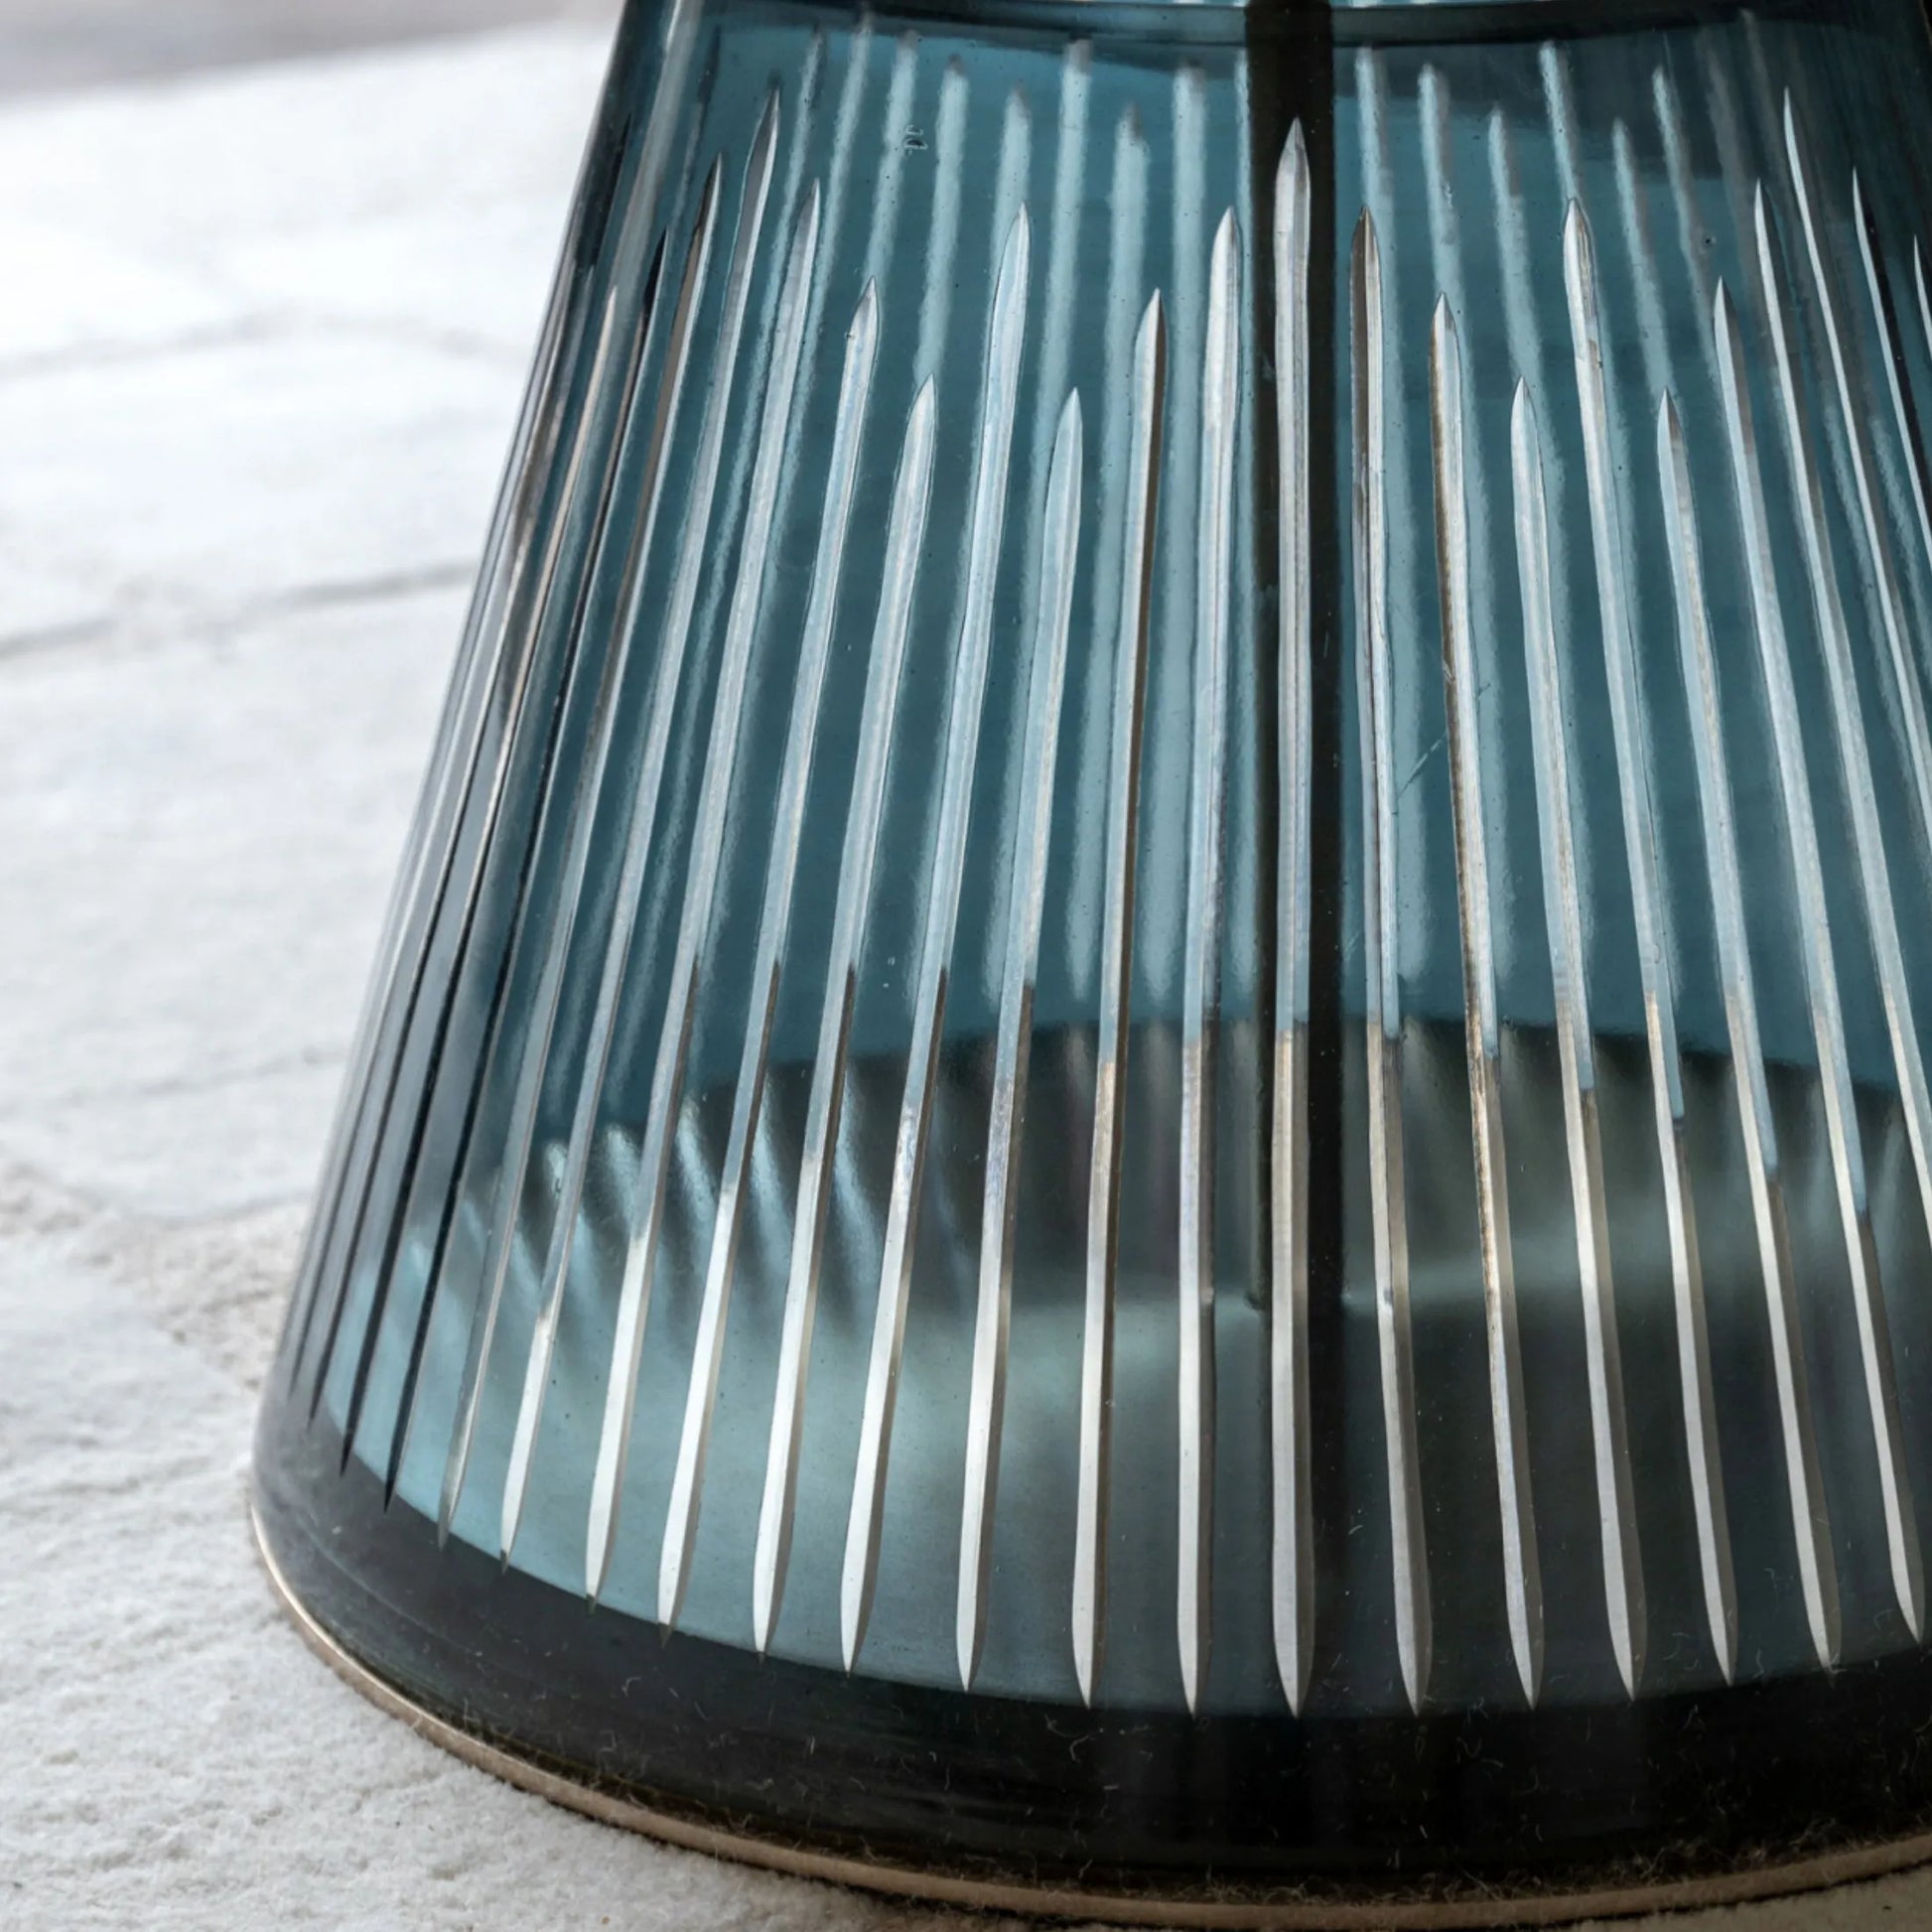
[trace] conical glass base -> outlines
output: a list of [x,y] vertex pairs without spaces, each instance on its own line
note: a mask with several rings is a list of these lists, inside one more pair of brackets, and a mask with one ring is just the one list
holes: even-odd
[[316,1622],[409,1702],[624,1801],[773,1841],[998,1881],[1211,1898],[1299,1885],[1570,1888],[1732,1874],[1932,1823],[1923,1539],[1932,1522],[1932,786],[1929,302],[1917,238],[1932,180],[1932,36],[1921,5],[1014,6],[878,12],[685,0],[626,13],[464,650],[405,863],[262,1430],[256,1490],[267,1545]]

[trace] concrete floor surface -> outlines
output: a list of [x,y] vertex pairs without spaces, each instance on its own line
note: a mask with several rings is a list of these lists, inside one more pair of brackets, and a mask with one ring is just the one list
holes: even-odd
[[569,20],[601,25],[615,17],[618,0],[0,0],[0,97],[325,53],[381,44],[409,42],[518,23]]

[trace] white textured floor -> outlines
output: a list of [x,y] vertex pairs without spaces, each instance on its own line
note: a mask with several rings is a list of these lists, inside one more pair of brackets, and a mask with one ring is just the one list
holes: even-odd
[[[273,1335],[387,877],[424,755],[602,61],[597,35],[556,28],[9,108],[0,122],[0,1925],[29,1927],[647,1928],[962,1926],[661,1849],[549,1808],[456,1762],[366,1706],[310,1657],[276,1612],[250,1554],[243,1486],[256,1384]],[[1758,1932],[1932,1924],[1932,1881],[1904,1879],[1780,1906],[1670,1921]]]

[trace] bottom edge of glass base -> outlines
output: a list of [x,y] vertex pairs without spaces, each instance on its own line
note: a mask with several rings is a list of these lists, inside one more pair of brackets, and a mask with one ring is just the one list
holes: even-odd
[[1560,1925],[1584,1919],[1726,1906],[1873,1879],[1932,1862],[1932,1832],[1838,1848],[1814,1855],[1650,1883],[1635,1881],[1568,1889],[1543,1886],[1514,1893],[1488,1882],[1460,1897],[1439,1884],[1434,1894],[1356,1891],[1348,1897],[1243,1890],[1210,1896],[1173,1889],[1127,1894],[1013,1878],[996,1879],[850,1856],[719,1825],[583,1781],[470,1730],[418,1702],[353,1655],[303,1601],[277,1558],[258,1507],[249,1511],[256,1550],[273,1592],[298,1634],[345,1682],[381,1710],[467,1763],[559,1806],[675,1847],[777,1872],[901,1898],[1043,1918],[1245,1932],[1446,1932],[1451,1928]]

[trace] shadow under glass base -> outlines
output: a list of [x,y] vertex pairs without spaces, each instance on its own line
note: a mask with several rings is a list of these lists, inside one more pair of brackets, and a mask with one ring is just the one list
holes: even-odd
[[[324,1446],[294,1430],[258,1466],[254,1526],[271,1582],[305,1639],[361,1693],[455,1754],[549,1800],[685,1848],[884,1892],[993,1909],[1183,1926],[1399,1928],[1522,1924],[1724,1904],[1869,1878],[1932,1859],[1932,1758],[1894,1723],[1899,1709],[1932,1706],[1932,1664],[1914,1653],[1799,1680],[1596,1709],[1339,1721],[1108,1714],[884,1682],[753,1655],[600,1609],[453,1541],[430,1563],[436,1529],[351,1461],[326,1525],[305,1508],[300,1461]],[[1695,1818],[1690,1841],[1671,1822]]]

